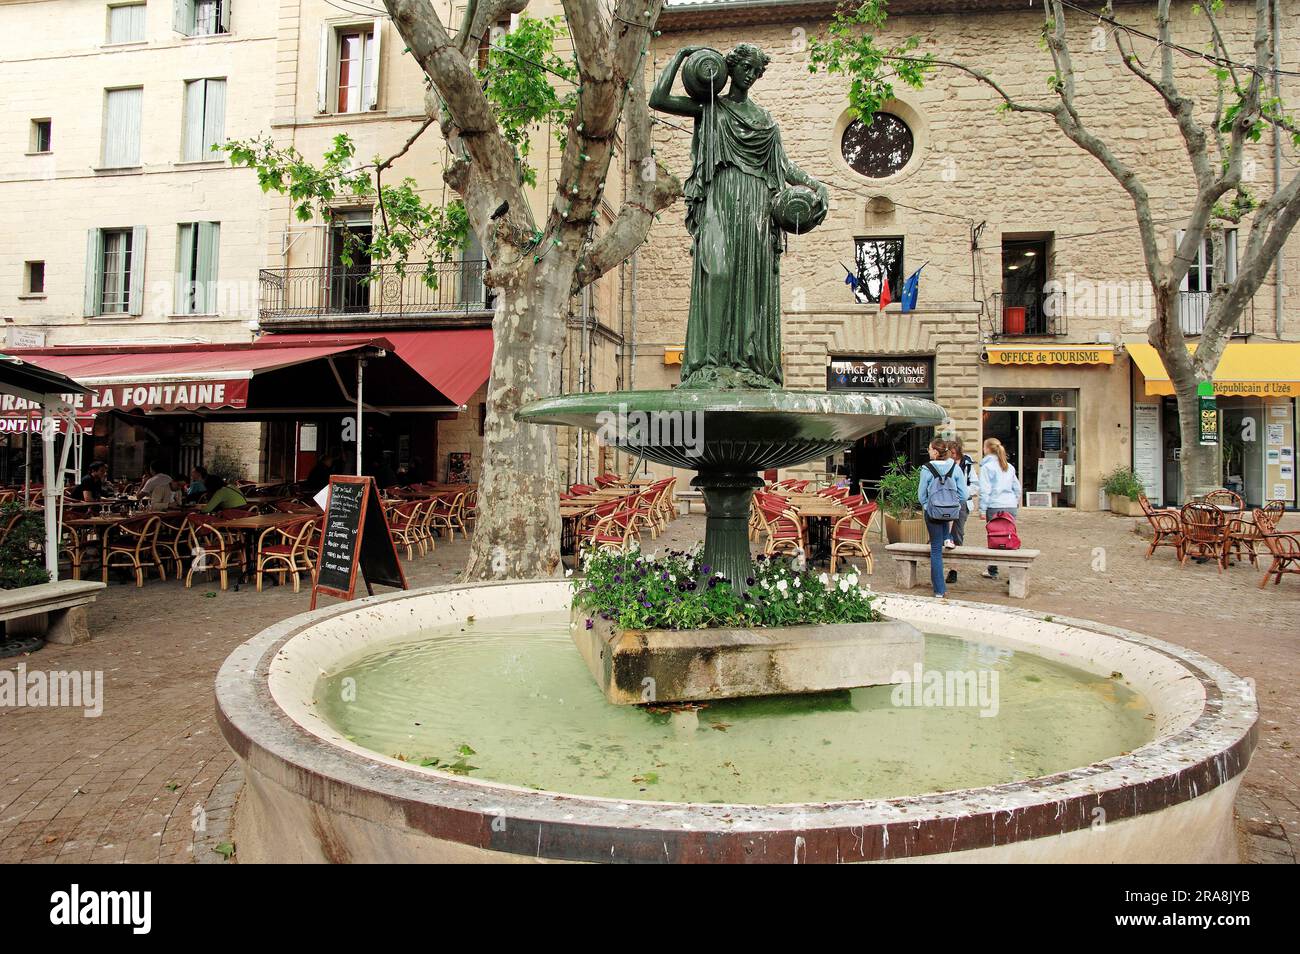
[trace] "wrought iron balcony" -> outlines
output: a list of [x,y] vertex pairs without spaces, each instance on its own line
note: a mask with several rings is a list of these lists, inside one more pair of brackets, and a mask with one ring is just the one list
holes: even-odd
[[[1177,304],[1179,319],[1184,335],[1197,336],[1202,334],[1208,317],[1210,302],[1210,293],[1201,291],[1183,291],[1178,294]],[[1236,328],[1232,332],[1232,336],[1245,336],[1251,334],[1253,323],[1253,302],[1251,307],[1246,308],[1239,317]]]
[[436,283],[432,288],[425,280],[426,264],[409,262],[402,271],[393,265],[356,266],[352,267],[317,266],[264,269],[259,272],[259,320],[272,323],[296,319],[359,317],[412,319],[462,317],[489,313],[493,307],[492,297],[482,281],[487,262],[479,260],[433,264]]
[[1056,289],[1022,293],[997,293],[993,295],[993,334],[1004,337],[1039,336],[1055,336],[1067,334],[1068,328],[1065,295],[1063,291]]

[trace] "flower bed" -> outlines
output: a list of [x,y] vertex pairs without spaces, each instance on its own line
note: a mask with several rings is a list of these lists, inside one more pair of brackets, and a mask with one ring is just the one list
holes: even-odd
[[848,623],[877,622],[883,618],[874,605],[875,595],[859,588],[857,572],[831,575],[797,570],[788,559],[757,557],[750,576],[739,586],[713,573],[711,567],[701,563],[699,552],[670,551],[664,556],[645,556],[636,550],[623,554],[600,551],[584,555],[585,577],[574,580],[574,607],[589,614],[586,625],[590,629],[596,616],[626,630],[683,630],[722,627],[751,628]]

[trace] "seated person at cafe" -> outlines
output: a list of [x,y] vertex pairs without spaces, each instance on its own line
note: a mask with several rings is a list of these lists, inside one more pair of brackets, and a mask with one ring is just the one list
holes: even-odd
[[74,488],[72,495],[73,499],[84,501],[98,501],[103,499],[106,495],[104,480],[107,474],[107,464],[101,461],[96,461],[91,464],[86,477]]
[[208,501],[202,508],[202,513],[211,513],[228,509],[242,508],[248,505],[247,499],[235,488],[225,483],[222,478],[213,476],[210,480],[218,484],[217,488],[212,491]]
[[167,474],[163,472],[157,462],[151,462],[146,465],[144,476],[144,480],[139,492],[140,499],[147,502],[148,509],[157,511],[166,510],[175,503],[172,478]]
[[195,466],[191,471],[191,479],[184,496],[185,502],[197,502],[206,495],[211,493],[220,485],[216,482],[220,478],[214,478],[203,466]]

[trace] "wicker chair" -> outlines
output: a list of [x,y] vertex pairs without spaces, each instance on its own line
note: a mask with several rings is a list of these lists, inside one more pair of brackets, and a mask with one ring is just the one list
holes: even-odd
[[[277,567],[270,571],[279,574],[282,586],[286,574],[292,574],[294,593],[300,592],[299,573],[304,572],[310,573],[314,567],[311,546],[318,521],[316,517],[306,517],[301,520],[278,527],[268,528],[259,535],[256,563],[256,586],[259,593],[262,589],[263,575],[269,566]],[[280,541],[267,543],[268,539]]]
[[600,475],[595,478],[595,483],[597,487],[602,489],[612,486],[624,484],[624,479],[616,474],[605,473]]
[[787,552],[794,557],[805,550],[802,526],[798,514],[792,509],[767,498],[758,507],[767,539],[764,546],[764,554],[770,557],[778,553]]
[[636,501],[632,498],[623,498],[617,502],[619,507],[604,517],[594,527],[586,540],[586,544],[597,550],[605,550],[622,553],[626,553],[633,542],[637,540],[637,528],[642,522]]
[[1223,569],[1221,556],[1225,543],[1226,515],[1215,507],[1202,504],[1190,504],[1183,507],[1180,514],[1180,520],[1183,542],[1180,554],[1180,564],[1185,565],[1188,558],[1214,559],[1219,571]]
[[428,501],[424,526],[432,540],[432,535],[444,530],[448,533],[448,540],[454,540],[455,531],[458,527],[463,536],[468,536],[461,513],[465,496],[464,491],[459,493],[438,495]]
[[478,489],[476,485],[466,491],[462,507],[462,522],[466,531],[471,530],[476,523],[477,509]]
[[407,561],[413,560],[415,549],[423,556],[427,552],[428,542],[432,540],[426,531],[424,502],[416,500],[403,502],[391,508],[385,516],[395,543],[406,548]]
[[157,545],[160,557],[166,563],[174,563],[177,581],[182,579],[185,560],[187,556],[188,531],[183,517],[172,518],[160,517]]
[[1279,584],[1284,574],[1300,574],[1300,542],[1295,535],[1279,533],[1263,534],[1263,540],[1272,558],[1272,563],[1265,573],[1259,585],[1261,589],[1266,587],[1271,576],[1275,585]]
[[1138,500],[1152,531],[1152,542],[1146,555],[1147,560],[1161,546],[1173,547],[1181,563],[1183,555],[1183,539],[1180,515],[1175,511],[1155,509],[1144,494],[1139,494]]
[[1254,523],[1262,535],[1277,532],[1282,510],[1274,511],[1267,506],[1263,508],[1255,508],[1252,512]]
[[874,562],[868,539],[869,531],[878,518],[879,511],[876,503],[872,502],[854,508],[845,516],[837,519],[832,529],[831,540],[830,573],[835,573],[838,560],[858,555],[863,558],[868,576],[874,571]]
[[596,528],[609,516],[623,507],[624,501],[620,499],[614,499],[598,505],[582,515],[575,526],[575,538],[579,543],[591,541],[595,534]]
[[1222,489],[1218,489],[1206,494],[1202,501],[1206,505],[1210,506],[1234,508],[1238,511],[1244,510],[1244,503],[1242,497],[1233,491]]
[[1285,512],[1286,506],[1284,501],[1280,500],[1269,500],[1261,510],[1266,514],[1272,527],[1276,528],[1280,522]]
[[1221,568],[1226,569],[1232,560],[1240,560],[1244,554],[1253,566],[1257,567],[1259,547],[1263,544],[1264,527],[1242,516],[1233,516],[1229,515],[1227,521],[1223,546],[1220,558]]
[[157,543],[160,521],[157,516],[146,516],[125,521],[113,527],[111,532],[105,535],[102,569],[102,580],[107,584],[110,567],[127,566],[135,571],[137,587],[144,587],[145,567],[151,566],[156,569],[161,580],[167,580],[166,572],[157,552]]
[[221,590],[227,590],[229,570],[236,568],[243,572],[246,565],[246,557],[242,537],[228,538],[211,525],[212,515],[188,514],[186,520],[186,527],[190,539],[192,560],[185,577],[185,587],[190,589],[195,572],[219,571]]

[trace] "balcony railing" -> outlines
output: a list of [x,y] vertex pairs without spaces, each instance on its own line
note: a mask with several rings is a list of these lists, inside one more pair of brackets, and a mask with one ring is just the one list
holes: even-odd
[[451,317],[489,311],[494,307],[489,290],[483,284],[486,261],[436,263],[433,267],[436,283],[434,288],[425,281],[426,267],[425,263],[408,263],[402,271],[392,264],[349,268],[325,266],[294,267],[260,270],[259,317],[263,320],[345,316],[392,317],[396,318]]
[[993,296],[993,330],[996,335],[1006,337],[1037,336],[1054,336],[1067,334],[1068,328],[1064,291],[1057,290],[1045,290],[1040,292],[1016,293],[998,293]]
[[[1180,323],[1184,335],[1197,336],[1202,334],[1208,317],[1210,302],[1210,293],[1198,291],[1181,291],[1178,296],[1177,304]],[[1239,317],[1236,328],[1232,332],[1233,336],[1245,336],[1251,333],[1251,309],[1247,308]]]

